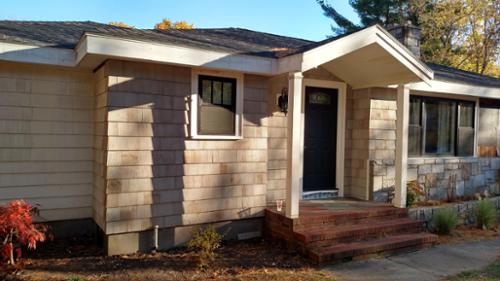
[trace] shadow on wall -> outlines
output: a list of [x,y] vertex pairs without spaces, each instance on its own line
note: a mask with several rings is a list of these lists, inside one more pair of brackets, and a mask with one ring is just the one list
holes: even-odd
[[[252,136],[238,141],[189,140],[189,101],[191,89],[191,72],[189,68],[115,61],[110,61],[106,63],[108,75],[108,133],[106,211],[106,231],[108,235],[130,233],[118,240],[122,245],[131,239],[138,239],[140,250],[149,250],[153,245],[153,227],[157,224],[160,228],[159,240],[160,248],[168,248],[184,243],[199,227],[200,223],[217,222],[215,226],[223,233],[227,233],[229,238],[235,238],[238,233],[260,230],[260,222],[229,221],[229,219],[244,219],[262,216],[265,203],[265,167],[261,180],[254,180],[259,177],[254,170],[266,165],[267,154],[262,163],[249,161],[240,164],[251,157],[253,146],[266,142],[258,153],[267,153],[267,134],[254,132],[264,130],[262,121],[266,110],[264,103],[268,96],[254,98],[251,90],[245,89],[244,135]],[[264,196],[264,204],[252,203],[258,196]],[[260,181],[261,195],[255,196],[253,188],[258,186]],[[255,110],[255,106],[264,108]]]

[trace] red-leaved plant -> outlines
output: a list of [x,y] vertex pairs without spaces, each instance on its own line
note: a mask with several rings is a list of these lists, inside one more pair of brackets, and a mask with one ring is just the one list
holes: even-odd
[[16,259],[19,259],[21,255],[21,247],[26,246],[30,249],[36,249],[37,242],[43,242],[46,238],[47,226],[33,223],[32,215],[37,214],[39,210],[23,200],[14,200],[4,205],[0,205],[0,238],[2,242],[0,256],[3,261],[14,266],[16,265]]

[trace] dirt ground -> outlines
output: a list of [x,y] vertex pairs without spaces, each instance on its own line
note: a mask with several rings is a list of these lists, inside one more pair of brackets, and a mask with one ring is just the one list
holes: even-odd
[[453,244],[468,241],[487,240],[496,238],[500,236],[500,224],[497,223],[495,226],[490,229],[486,230],[479,229],[473,225],[463,226],[459,226],[449,235],[440,235],[438,240],[440,244],[446,243],[449,244]]
[[[264,281],[275,280],[306,281],[310,280],[321,281],[334,281],[335,279],[331,274],[316,267],[299,255],[289,253],[283,248],[278,245],[274,245],[259,239],[249,241],[225,243],[217,252],[218,256],[215,262],[210,268],[203,270],[198,268],[196,254],[185,249],[176,249],[155,254],[136,254],[107,257],[94,241],[82,239],[58,240],[41,245],[35,252],[29,252],[23,259],[23,269],[14,274],[3,276],[0,271],[0,280],[31,281],[70,281],[135,280],[139,281],[148,280],[213,280]],[[471,226],[460,226],[452,234],[439,237],[439,243],[458,243],[466,241],[492,239],[500,236],[500,224],[489,230],[481,230]]]
[[210,268],[203,270],[198,268],[195,254],[184,249],[180,249],[154,254],[138,254],[107,257],[103,255],[102,250],[90,243],[75,240],[51,242],[44,245],[24,259],[24,268],[15,274],[3,278],[7,280],[26,281],[43,281],[62,280],[66,281],[127,280],[238,280],[287,280],[296,281],[300,280],[331,281],[335,280],[330,274],[314,267],[301,257],[293,254],[287,254],[285,250],[260,240],[228,243],[218,250],[218,256],[215,262]]

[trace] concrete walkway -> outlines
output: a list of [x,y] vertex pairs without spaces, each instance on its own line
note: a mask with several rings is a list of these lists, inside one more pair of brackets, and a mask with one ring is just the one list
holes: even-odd
[[500,250],[500,239],[492,240],[472,242],[450,245],[441,245],[428,249],[411,253],[392,256],[385,258],[380,258],[358,261],[335,265],[327,266],[325,269],[329,271],[341,281],[360,281],[364,280],[375,281],[381,280],[402,281],[421,281],[440,280],[447,276],[454,275],[464,271],[475,270],[483,268],[495,261]]

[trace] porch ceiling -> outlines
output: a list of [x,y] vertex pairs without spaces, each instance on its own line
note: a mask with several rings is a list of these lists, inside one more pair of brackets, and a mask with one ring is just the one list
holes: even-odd
[[382,86],[407,83],[418,81],[422,79],[412,71],[399,60],[383,48],[378,43],[373,43],[369,45],[356,50],[343,56],[323,64],[324,68],[336,76],[340,78],[349,84],[354,88],[360,88],[374,86]]

